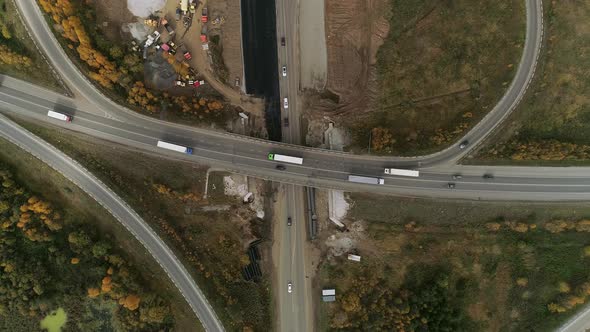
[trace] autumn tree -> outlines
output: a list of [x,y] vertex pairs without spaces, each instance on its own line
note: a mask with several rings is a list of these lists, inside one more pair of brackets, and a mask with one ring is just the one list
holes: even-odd
[[391,147],[396,141],[393,136],[390,130],[386,128],[380,127],[376,127],[371,130],[371,147],[373,151],[380,152],[380,151],[389,152],[391,151]]

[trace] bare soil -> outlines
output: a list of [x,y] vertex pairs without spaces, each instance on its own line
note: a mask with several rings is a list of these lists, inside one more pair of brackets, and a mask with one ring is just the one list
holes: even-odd
[[124,24],[135,22],[136,20],[135,16],[127,9],[127,0],[93,0],[96,9],[97,21],[100,25],[102,31],[110,40],[119,42],[130,38],[130,36],[124,34],[121,28]]
[[[220,37],[223,59],[228,71],[229,81],[226,83],[231,87],[240,90],[244,80],[243,73],[244,72],[242,54],[241,19],[240,0],[208,0],[208,6],[210,21],[208,25],[210,36],[217,35]],[[240,86],[235,86],[235,79],[239,79]]]

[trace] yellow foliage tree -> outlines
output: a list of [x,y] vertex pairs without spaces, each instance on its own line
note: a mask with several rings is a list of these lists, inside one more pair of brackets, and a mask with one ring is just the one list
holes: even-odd
[[380,151],[387,151],[391,150],[391,145],[395,143],[396,141],[393,136],[390,130],[386,128],[380,127],[376,127],[371,130],[371,148],[375,151],[379,152]]
[[561,281],[563,282],[559,282],[558,287],[559,292],[564,293],[569,293],[571,289],[568,283]]
[[86,291],[88,292],[88,297],[93,298],[95,298],[100,295],[100,290],[96,288],[90,288]]
[[131,311],[135,310],[139,307],[140,299],[137,295],[132,294],[127,296],[120,299],[119,302],[122,306]]

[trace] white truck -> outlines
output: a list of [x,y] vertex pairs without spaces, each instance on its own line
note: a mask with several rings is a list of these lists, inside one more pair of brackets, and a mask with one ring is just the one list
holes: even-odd
[[192,148],[174,144],[165,142],[163,141],[158,141],[157,143],[157,147],[179,152],[187,154],[192,154],[193,151]]
[[291,163],[300,165],[303,164],[303,158],[295,157],[285,155],[270,153],[268,155],[268,160],[275,161]]
[[358,183],[368,184],[383,185],[384,183],[384,178],[370,177],[353,175],[349,175],[348,177],[348,181]]
[[387,175],[408,176],[406,177],[419,177],[419,171],[417,170],[400,169],[392,168],[385,168],[384,173]]
[[72,117],[68,115],[61,113],[60,113],[53,111],[49,110],[51,111],[48,111],[47,116],[48,116],[52,118],[67,122],[71,122],[72,121]]
[[144,45],[145,48],[149,47],[156,42],[157,42],[160,37],[160,33],[158,31],[154,31],[153,34],[151,34],[148,36],[146,41]]

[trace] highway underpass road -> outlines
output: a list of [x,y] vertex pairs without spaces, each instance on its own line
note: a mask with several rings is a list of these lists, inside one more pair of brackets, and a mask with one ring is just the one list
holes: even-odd
[[[284,231],[279,234],[280,238],[279,252],[272,253],[280,257],[278,268],[278,284],[274,287],[278,295],[280,331],[287,331],[298,332],[313,331],[313,303],[311,293],[311,282],[305,278],[307,267],[307,255],[305,255],[307,243],[304,191],[303,186],[287,185],[281,185],[280,189],[283,194],[281,196],[288,215],[292,218],[293,223],[292,227],[285,227],[287,219],[275,220],[275,226]],[[300,77],[298,21],[299,1],[290,1],[280,0],[276,2],[277,22],[277,44],[279,61],[277,70],[281,71],[283,65],[287,65],[287,77],[278,74],[281,98],[287,97],[289,101],[289,109],[282,108],[283,116],[289,118],[289,127],[283,127],[283,142],[298,145],[302,143],[301,138],[299,98],[299,85]],[[293,292],[284,297],[289,281],[293,286]],[[285,37],[285,46],[281,46],[281,37]]]

